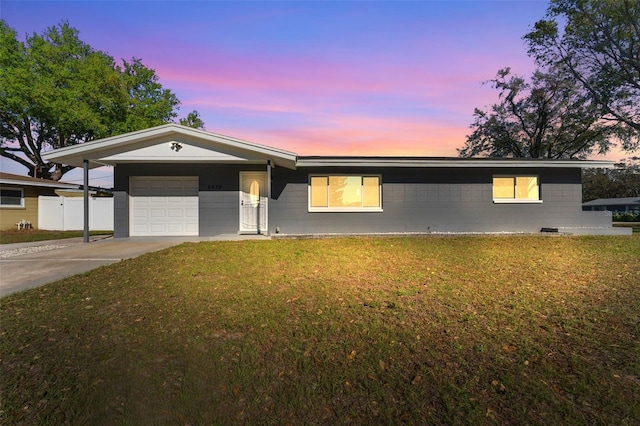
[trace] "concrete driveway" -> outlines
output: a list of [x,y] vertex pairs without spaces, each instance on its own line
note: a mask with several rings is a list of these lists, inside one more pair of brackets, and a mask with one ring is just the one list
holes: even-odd
[[156,251],[187,241],[200,241],[196,239],[163,237],[159,238],[128,238],[120,239],[91,237],[91,242],[83,243],[81,238],[37,242],[0,245],[0,297],[16,292],[39,286],[94,269],[100,266],[114,263],[124,259],[136,257],[145,253]]

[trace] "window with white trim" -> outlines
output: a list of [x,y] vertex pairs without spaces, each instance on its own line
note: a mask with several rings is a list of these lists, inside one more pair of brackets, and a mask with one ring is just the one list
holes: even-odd
[[344,175],[314,175],[309,177],[309,211],[313,212],[328,211],[382,211],[380,176]]
[[493,201],[496,203],[528,203],[537,203],[542,202],[540,198],[539,183],[538,176],[493,176]]
[[8,207],[17,208],[24,207],[24,194],[22,189],[18,188],[0,188],[0,207]]

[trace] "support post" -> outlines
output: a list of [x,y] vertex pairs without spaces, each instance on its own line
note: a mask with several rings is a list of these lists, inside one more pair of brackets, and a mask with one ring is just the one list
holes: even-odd
[[89,162],[86,158],[84,161],[83,159],[84,179],[84,189],[83,193],[84,203],[84,230],[83,239],[84,243],[89,243]]
[[[267,220],[267,225],[268,223],[269,208],[271,201],[271,197],[272,175],[272,170],[273,166],[271,160],[267,160],[267,181],[266,185],[267,193],[267,199],[265,216]],[[265,231],[265,235],[269,235],[269,231],[267,228]]]
[[271,198],[271,192],[272,168],[273,168],[271,160],[268,160],[267,165],[267,197],[269,201]]

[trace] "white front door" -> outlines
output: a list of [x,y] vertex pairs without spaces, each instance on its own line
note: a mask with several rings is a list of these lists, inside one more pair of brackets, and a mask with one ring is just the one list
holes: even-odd
[[262,234],[267,233],[268,204],[267,189],[267,174],[263,172],[240,172],[240,233],[249,233]]

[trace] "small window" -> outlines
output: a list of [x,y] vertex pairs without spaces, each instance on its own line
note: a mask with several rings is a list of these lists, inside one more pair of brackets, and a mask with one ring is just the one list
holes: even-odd
[[495,203],[524,202],[541,202],[539,194],[539,184],[537,176],[493,176],[493,199]]
[[0,207],[24,207],[23,189],[18,189],[0,188]]
[[381,211],[381,201],[380,176],[326,175],[328,176],[310,176],[309,187],[309,211]]

